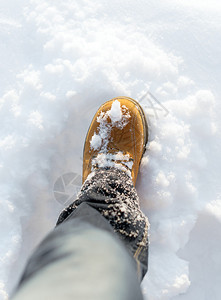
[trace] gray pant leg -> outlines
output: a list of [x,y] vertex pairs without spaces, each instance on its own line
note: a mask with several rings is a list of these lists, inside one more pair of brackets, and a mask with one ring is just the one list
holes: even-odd
[[57,225],[61,223],[69,217],[77,207],[83,203],[86,203],[90,206],[95,209],[106,219],[113,229],[116,234],[121,240],[129,252],[134,258],[136,260],[138,272],[138,276],[141,282],[147,271],[148,263],[148,233],[149,223],[147,218],[140,209],[139,200],[136,190],[130,177],[124,172],[114,168],[99,168],[89,176],[83,185],[77,199],[73,199],[73,203],[68,207],[63,210],[58,219]]
[[111,227],[104,217],[98,212],[85,203],[82,203],[69,217],[68,219],[56,227],[54,231],[50,233],[36,250],[28,264],[17,291],[12,300],[26,300],[30,299],[53,300],[60,299],[65,300],[69,299],[112,300],[139,300],[143,299],[136,273],[136,262],[128,252],[120,240],[113,231]]

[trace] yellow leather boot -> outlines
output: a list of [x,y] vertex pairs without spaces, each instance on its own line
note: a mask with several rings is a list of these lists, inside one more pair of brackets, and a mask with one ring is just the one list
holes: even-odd
[[106,102],[99,108],[94,117],[89,128],[85,141],[83,159],[83,184],[88,175],[98,168],[109,168],[114,167],[126,172],[132,179],[134,185],[135,185],[138,173],[140,163],[148,138],[148,129],[145,115],[139,103],[131,98],[125,97],[117,97]]

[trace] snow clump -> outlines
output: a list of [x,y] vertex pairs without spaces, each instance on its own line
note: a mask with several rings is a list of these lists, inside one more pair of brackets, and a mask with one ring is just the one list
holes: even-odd
[[117,122],[120,122],[122,119],[122,113],[120,105],[120,102],[117,100],[115,100],[112,105],[111,109],[108,112],[108,114],[113,124]]

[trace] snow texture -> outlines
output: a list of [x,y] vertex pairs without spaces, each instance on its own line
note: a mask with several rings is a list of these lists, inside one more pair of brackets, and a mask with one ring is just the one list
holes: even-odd
[[92,136],[91,142],[90,140],[90,145],[91,149],[97,150],[101,147],[102,143],[102,139],[100,135],[100,134],[93,133],[95,134]]
[[113,103],[109,112],[109,116],[111,120],[112,123],[114,124],[121,121],[122,119],[122,113],[120,103],[118,100],[115,100]]
[[93,173],[94,169],[95,166],[101,168],[109,167],[113,167],[123,171],[127,173],[127,175],[131,177],[131,172],[133,164],[133,162],[130,158],[129,154],[124,154],[120,151],[115,154],[107,153],[102,153],[104,152],[98,153],[98,154],[92,161],[92,171]]
[[[29,255],[37,244],[54,225],[63,206],[53,199],[53,185],[57,178],[68,172],[81,173],[84,139],[91,120],[98,107],[105,101],[123,95],[139,100],[147,116],[150,134],[146,152],[142,160],[137,186],[143,211],[148,217],[151,225],[150,240],[149,270],[142,284],[146,300],[170,300],[221,299],[220,283],[221,279],[221,192],[220,179],[221,161],[220,157],[221,141],[221,89],[220,85],[221,71],[221,18],[221,3],[217,0],[204,0],[180,1],[176,0],[100,1],[79,0],[53,1],[47,0],[15,1],[9,0],[1,3],[0,28],[1,85],[0,90],[0,183],[0,300],[8,299],[16,284]],[[142,97],[147,91],[151,92],[170,113],[159,117],[159,103],[146,101]],[[113,107],[113,121],[120,121],[120,114],[115,114]],[[91,145],[99,145],[98,137],[94,137]]]

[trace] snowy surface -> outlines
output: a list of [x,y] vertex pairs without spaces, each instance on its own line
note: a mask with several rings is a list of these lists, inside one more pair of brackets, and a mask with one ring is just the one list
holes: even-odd
[[220,178],[221,162],[220,155],[221,143],[220,124],[221,106],[220,102],[221,90],[220,82],[221,74],[221,4],[219,0],[194,0],[190,1],[168,0],[109,1],[105,0],[54,1],[50,0],[15,1],[9,0],[1,3],[0,18],[0,63],[1,69],[0,100],[0,249],[0,300],[7,299],[14,287],[28,257],[35,246],[54,225],[58,214],[64,207],[53,198],[53,185],[57,178],[68,171],[81,174],[83,142],[91,119],[100,103],[122,94],[139,100],[149,90],[170,113],[159,118],[155,104],[151,107],[145,100],[141,102],[147,114],[150,130],[148,149],[143,159],[137,185],[143,210],[148,216],[151,224],[150,239],[149,271],[142,284],[146,300],[171,300],[221,299],[221,256],[221,193]]

